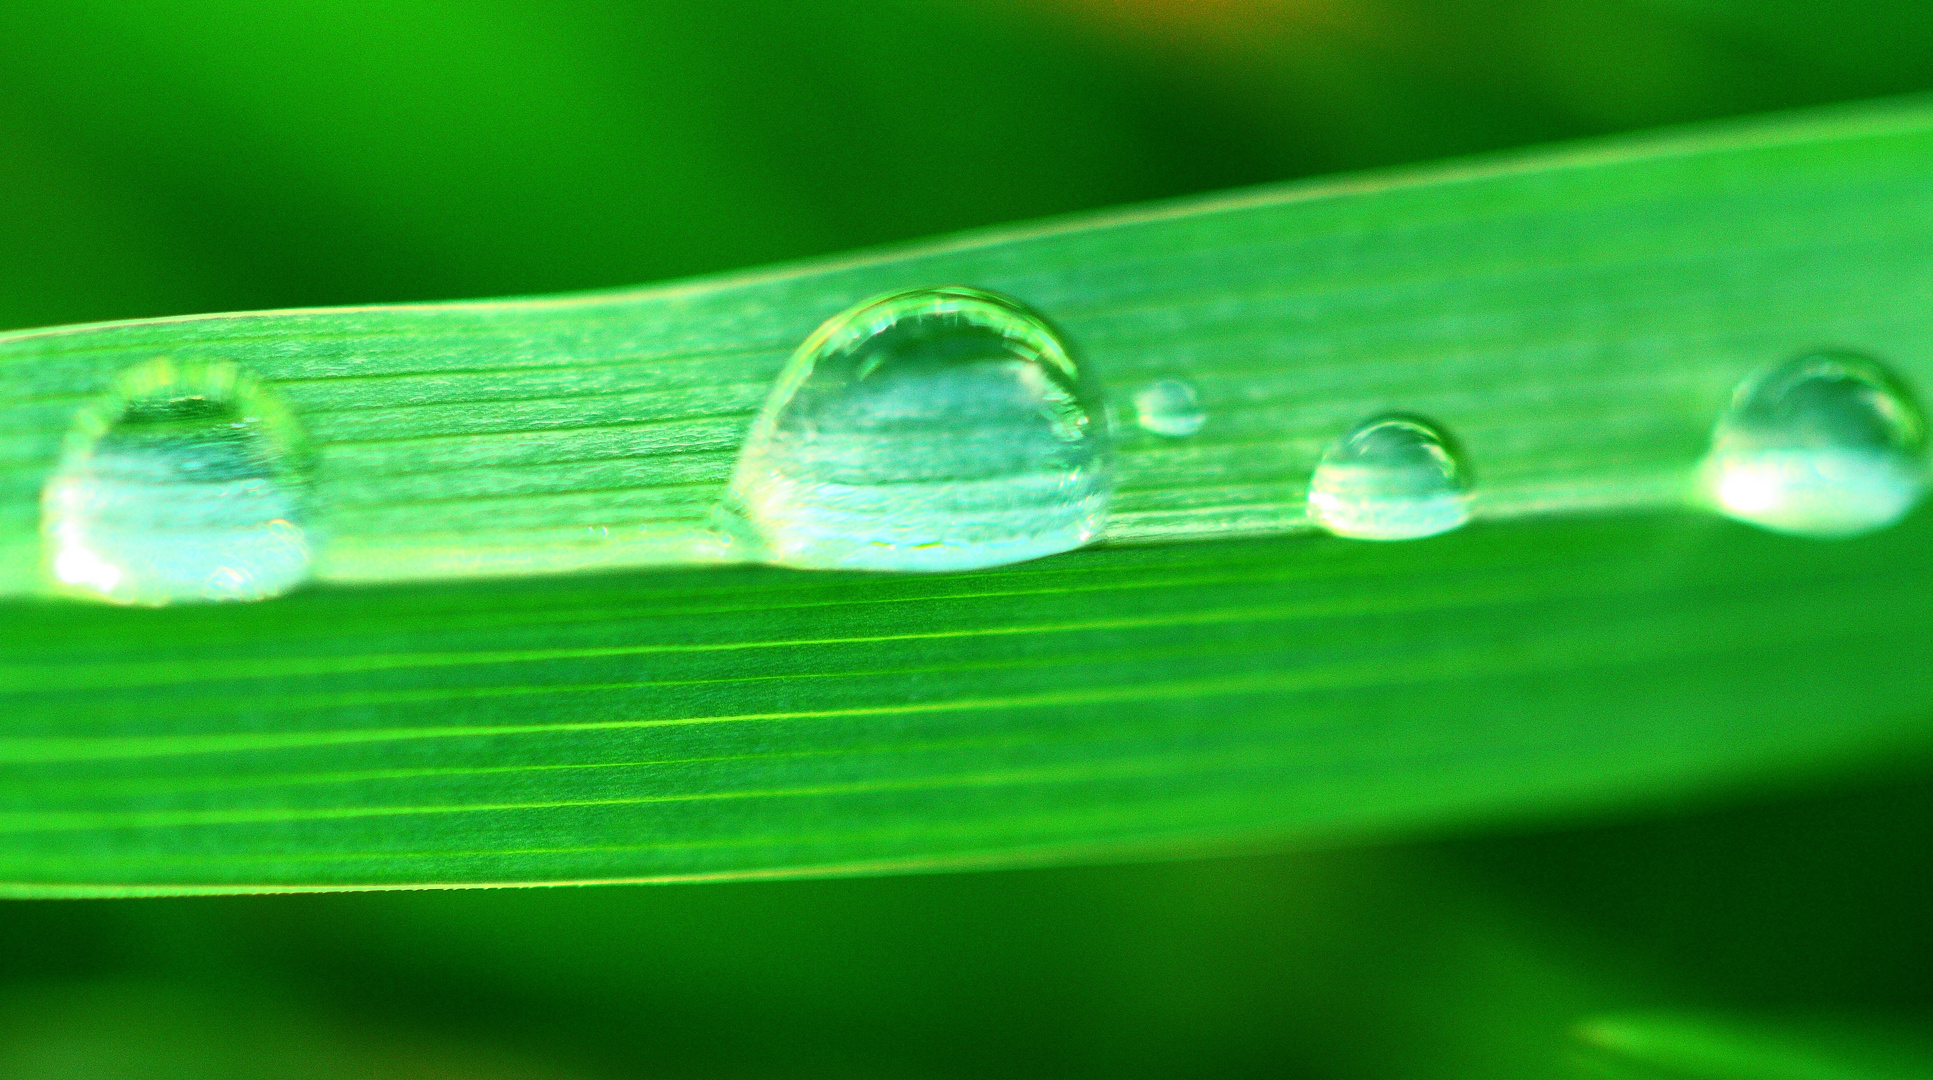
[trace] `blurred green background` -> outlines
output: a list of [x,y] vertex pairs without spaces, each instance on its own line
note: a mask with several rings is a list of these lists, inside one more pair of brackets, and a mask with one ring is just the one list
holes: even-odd
[[[1933,21],[1920,3],[1687,0],[632,0],[337,0],[333,2],[0,0],[0,328],[214,310],[526,294],[636,284],[1139,200],[1872,95],[1933,90]],[[1685,1006],[1933,1017],[1932,769],[1907,764],[1802,790],[1750,789],[1608,819],[1523,824],[1499,835],[1414,837],[1352,851],[946,876],[676,887],[8,904],[0,912],[0,1076],[7,1080],[417,1078],[1174,1076],[1493,1079],[1563,1075],[1566,1030],[1601,1010]]]

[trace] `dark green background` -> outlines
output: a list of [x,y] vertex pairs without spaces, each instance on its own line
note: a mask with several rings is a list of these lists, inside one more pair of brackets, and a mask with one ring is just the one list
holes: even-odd
[[[1696,0],[819,0],[710,2],[341,0],[332,3],[0,1],[0,328],[238,308],[437,299],[606,287],[734,268],[1117,203],[1806,104],[1933,89],[1933,20],[1919,4]],[[1932,786],[1920,764],[1804,788],[1719,793],[1695,805],[1633,806],[1618,820],[1549,822],[1508,835],[1423,837],[1357,851],[935,877],[651,888],[11,904],[0,909],[0,1076],[30,1080],[274,1077],[903,1077],[1120,1076],[1496,1078],[1561,1075],[1566,1027],[1597,1010],[1678,1005],[1933,1015]]]

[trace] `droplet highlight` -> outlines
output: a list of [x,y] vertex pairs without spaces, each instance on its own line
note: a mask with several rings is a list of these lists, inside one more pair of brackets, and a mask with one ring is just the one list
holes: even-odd
[[1469,521],[1471,494],[1469,469],[1459,448],[1446,432],[1425,419],[1406,415],[1382,415],[1358,425],[1328,449],[1312,477],[1308,501],[1310,516],[1329,532],[1344,537],[1375,540],[1406,540],[1430,536],[1455,529]]
[[266,392],[228,364],[177,364],[163,359],[133,369],[101,405],[83,410],[58,469],[43,489],[43,524],[52,576],[64,586],[117,603],[156,606],[174,603],[259,600],[285,592],[307,578],[311,561],[310,540],[303,526],[303,445],[293,421]]
[[1819,352],[1777,366],[1744,381],[1717,427],[1701,472],[1706,495],[1726,515],[1777,532],[1824,538],[1855,536],[1892,525],[1918,504],[1926,490],[1924,419],[1904,384],[1873,359],[1847,352]]
[[1191,384],[1177,379],[1162,379],[1144,387],[1134,395],[1137,422],[1146,431],[1167,438],[1183,438],[1194,435],[1205,425],[1206,414],[1199,404],[1195,389]]
[[780,376],[739,457],[732,487],[732,507],[749,525],[761,559],[786,566],[903,571],[950,571],[1002,565],[1078,548],[1096,538],[1104,525],[1111,480],[1104,413],[1063,343],[1040,319],[1010,299],[962,286],[907,291],[868,301],[827,321],[799,347]]

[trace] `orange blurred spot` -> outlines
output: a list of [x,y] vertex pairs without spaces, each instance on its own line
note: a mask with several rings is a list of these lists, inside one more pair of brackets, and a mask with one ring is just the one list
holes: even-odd
[[1142,35],[1167,37],[1177,34],[1199,41],[1236,41],[1256,36],[1277,37],[1290,33],[1357,27],[1368,21],[1362,0],[1030,0],[1034,6],[1057,10]]

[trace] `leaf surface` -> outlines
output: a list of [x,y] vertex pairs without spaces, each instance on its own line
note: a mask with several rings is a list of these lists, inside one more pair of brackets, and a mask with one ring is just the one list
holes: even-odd
[[[1866,539],[1825,544],[1757,534],[1686,509],[1698,457],[1734,386],[1753,371],[1822,344],[1868,351],[1923,388],[1933,370],[1933,108],[1909,102],[1407,173],[1271,189],[660,289],[544,300],[211,316],[0,336],[0,590],[15,596],[0,613],[0,876],[16,893],[177,891],[660,879],[1002,864],[1438,828],[1785,775],[1927,746],[1928,516]],[[1021,297],[1063,330],[1120,407],[1148,379],[1189,379],[1210,416],[1199,436],[1159,440],[1122,423],[1107,547],[971,576],[866,576],[681,564],[699,560],[740,439],[788,350],[828,315],[888,288],[965,283]],[[162,356],[236,363],[285,401],[312,442],[320,587],[254,606],[123,610],[48,599],[38,500],[76,413],[130,366]],[[1392,407],[1432,416],[1463,441],[1478,476],[1477,524],[1428,542],[1377,544],[1311,538],[1302,503],[1322,449],[1358,419]]]

